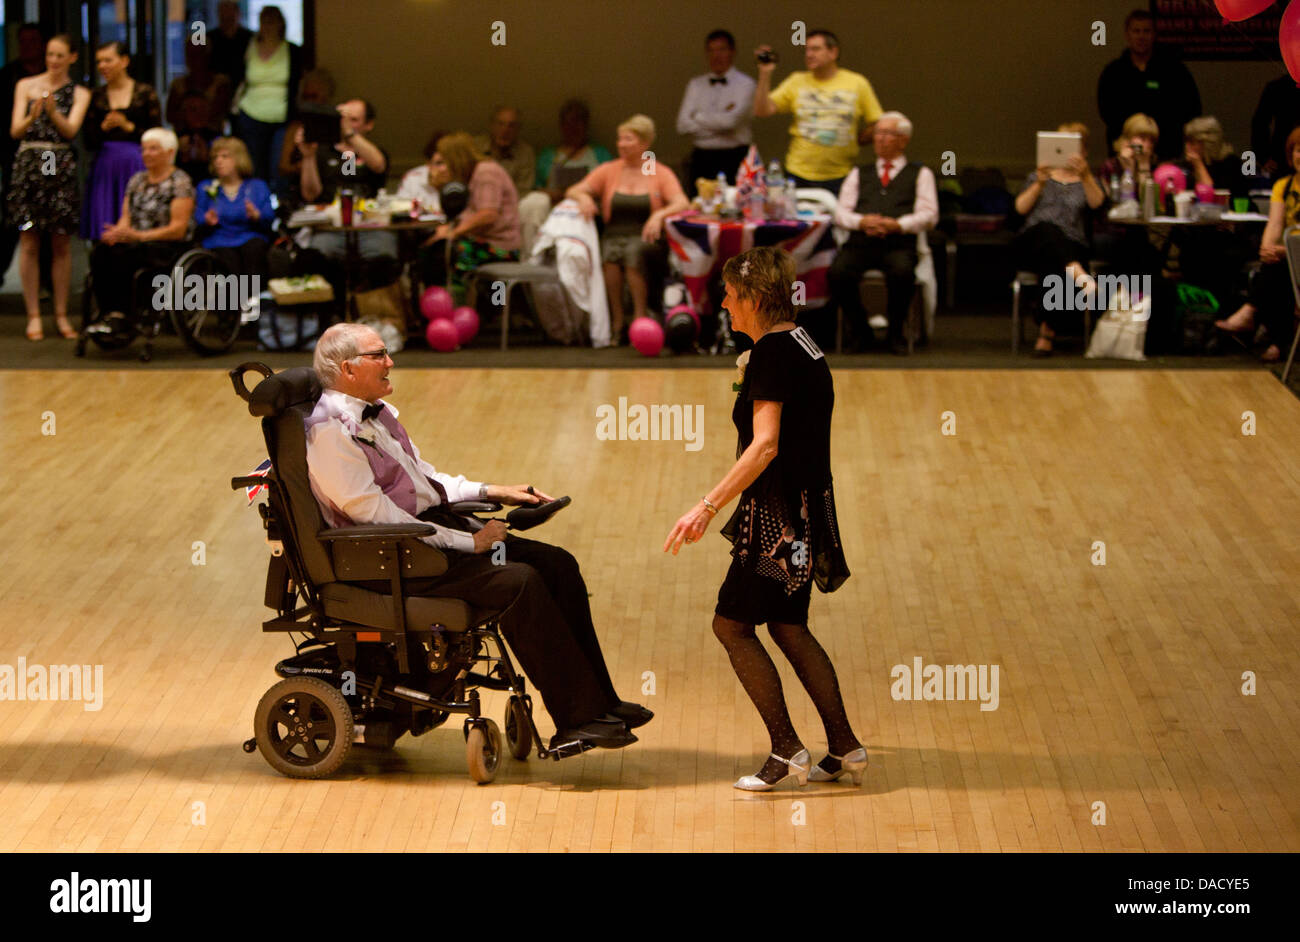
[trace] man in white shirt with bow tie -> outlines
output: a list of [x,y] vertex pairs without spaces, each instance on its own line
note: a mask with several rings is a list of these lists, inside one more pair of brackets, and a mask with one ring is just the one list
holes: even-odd
[[[558,729],[551,748],[578,742],[615,749],[637,740],[628,730],[646,723],[654,714],[639,705],[621,701],[613,687],[592,622],[586,586],[573,555],[558,547],[509,535],[499,519],[482,524],[448,509],[456,501],[480,499],[509,504],[533,504],[552,499],[530,485],[507,486],[482,484],[440,472],[423,460],[397,418],[397,411],[381,398],[394,390],[387,376],[393,364],[377,332],[361,324],[341,323],[326,329],[317,344],[313,363],[324,390],[306,425],[306,450],[310,484],[328,527],[371,523],[432,522],[437,532],[424,539],[447,552],[449,569],[439,578],[406,580],[405,591],[414,596],[458,598],[479,609],[502,611],[500,627],[526,674],[536,686]],[[504,546],[504,559],[492,550]]]
[[908,161],[905,154],[914,126],[902,113],[884,112],[873,129],[875,164],[852,169],[843,182],[834,216],[835,225],[852,232],[827,273],[833,297],[841,306],[860,353],[871,337],[858,285],[865,270],[878,269],[885,273],[887,291],[888,345],[893,354],[907,353],[902,331],[915,289],[915,270],[918,258],[917,234],[934,228],[940,218],[934,173],[922,164]]
[[705,38],[709,72],[689,80],[677,117],[677,132],[694,138],[694,148],[690,157],[687,193],[694,195],[696,178],[714,180],[719,172],[724,173],[729,184],[734,184],[737,170],[752,141],[751,122],[755,80],[734,68],[735,42],[731,33],[720,29],[712,32]]

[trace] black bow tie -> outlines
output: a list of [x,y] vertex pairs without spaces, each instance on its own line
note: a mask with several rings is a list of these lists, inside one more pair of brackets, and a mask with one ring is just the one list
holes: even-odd
[[377,403],[364,406],[361,417],[363,421],[373,419],[377,417],[382,412],[384,407],[382,403]]
[[725,85],[727,84],[727,79],[724,75],[723,77],[709,77],[709,84],[712,85],[720,84]]

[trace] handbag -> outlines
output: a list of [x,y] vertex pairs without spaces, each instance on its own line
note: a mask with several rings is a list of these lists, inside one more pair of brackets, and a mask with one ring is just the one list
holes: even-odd
[[1121,281],[1109,299],[1107,310],[1095,326],[1086,354],[1087,359],[1105,357],[1140,361],[1145,360],[1144,347],[1147,327],[1151,314],[1151,297],[1144,296],[1135,304],[1131,303],[1126,286]]

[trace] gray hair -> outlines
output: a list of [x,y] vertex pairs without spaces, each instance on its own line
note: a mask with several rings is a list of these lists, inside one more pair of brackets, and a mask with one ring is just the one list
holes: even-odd
[[1211,162],[1220,160],[1232,153],[1232,146],[1224,141],[1224,130],[1216,117],[1206,115],[1191,120],[1184,127],[1184,134],[1186,138],[1203,142],[1204,146],[1204,160]]
[[324,389],[334,389],[341,374],[341,363],[359,356],[361,349],[361,341],[363,337],[374,333],[373,329],[363,324],[346,322],[332,325],[320,336],[315,348],[313,366]]
[[157,143],[164,152],[176,153],[179,145],[177,136],[172,130],[161,127],[147,129],[142,135],[141,143]]
[[877,119],[877,123],[886,119],[893,119],[896,123],[898,133],[909,138],[912,137],[914,128],[912,122],[902,113],[898,111],[886,111]]

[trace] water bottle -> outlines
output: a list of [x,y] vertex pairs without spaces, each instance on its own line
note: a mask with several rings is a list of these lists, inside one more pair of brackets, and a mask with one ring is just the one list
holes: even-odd
[[713,202],[712,212],[721,215],[726,206],[726,196],[727,182],[725,173],[720,171],[716,177],[716,195]]
[[1120,186],[1122,202],[1137,201],[1137,196],[1136,181],[1132,170],[1126,168],[1123,173]]
[[785,180],[779,160],[773,159],[769,165],[766,178],[768,198],[766,204],[766,214],[769,218],[782,219],[786,216],[783,202],[785,187]]
[[785,212],[785,218],[790,219],[796,219],[798,211],[798,202],[795,183],[792,179],[786,178],[785,183],[784,202],[786,207]]

